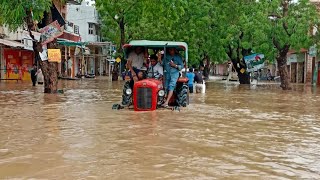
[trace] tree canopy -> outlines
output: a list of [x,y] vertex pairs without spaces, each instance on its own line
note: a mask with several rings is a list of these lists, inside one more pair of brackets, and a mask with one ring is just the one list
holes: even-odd
[[[192,1],[182,0],[172,0],[174,1],[160,0],[156,1],[152,0],[133,1],[127,2],[112,0],[96,0],[96,5],[102,17],[104,24],[105,36],[111,40],[117,42],[119,41],[119,29],[114,21],[116,13],[120,18],[124,17],[125,21],[126,35],[125,42],[134,39],[165,40],[182,41],[187,42],[190,47],[190,59],[195,63],[202,59],[205,55],[209,57],[211,61],[220,62],[230,59],[242,59],[243,55],[242,50],[247,50],[250,52],[260,52],[266,54],[269,60],[273,60],[277,53],[276,42],[281,46],[289,43],[291,48],[307,48],[311,43],[308,33],[310,26],[316,18],[315,7],[306,0],[300,0],[296,2],[289,0],[262,0],[258,1],[252,0],[243,0],[239,1],[229,0],[196,0]],[[288,11],[285,16],[282,11],[283,5],[288,3]],[[269,20],[272,14],[278,16],[275,21]]]
[[32,11],[32,16],[33,20],[38,21],[39,21],[43,18],[44,12],[49,10],[52,5],[52,1],[50,0],[43,0],[23,1],[23,2],[19,0],[11,0],[9,1],[4,0],[0,1],[0,15],[2,19],[2,23],[8,26],[10,29],[15,30],[20,27],[24,25],[25,25],[29,10],[31,13]]

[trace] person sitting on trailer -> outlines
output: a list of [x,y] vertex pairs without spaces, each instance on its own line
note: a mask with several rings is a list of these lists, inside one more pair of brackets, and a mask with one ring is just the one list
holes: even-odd
[[175,89],[177,81],[179,77],[179,72],[183,67],[183,62],[182,58],[179,53],[175,48],[171,47],[169,49],[168,47],[168,52],[162,62],[163,66],[164,66],[165,84],[165,88],[168,94],[167,93],[167,98],[165,102],[162,105],[162,107],[168,107],[168,105],[169,101],[173,94],[173,90]]

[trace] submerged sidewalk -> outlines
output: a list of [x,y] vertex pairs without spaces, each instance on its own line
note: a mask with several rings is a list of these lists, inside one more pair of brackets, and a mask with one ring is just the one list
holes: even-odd
[[[235,84],[239,84],[239,81],[229,81],[227,80],[228,76],[221,76],[217,75],[219,76],[209,76],[209,80],[205,81],[208,82],[226,83]],[[280,82],[278,81],[273,81],[261,80],[257,81],[255,78],[252,82],[251,80],[251,84],[280,84]]]

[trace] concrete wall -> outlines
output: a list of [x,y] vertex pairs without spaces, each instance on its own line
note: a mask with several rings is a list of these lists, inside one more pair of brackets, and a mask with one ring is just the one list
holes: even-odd
[[215,75],[228,75],[228,63],[225,63],[221,64],[215,64],[213,70],[214,68],[213,73]]
[[99,28],[99,24],[98,13],[94,6],[88,6],[84,3],[80,5],[75,5],[69,4],[67,5],[67,9],[66,20],[73,23],[73,24],[78,26],[79,28],[79,33],[83,42],[94,42],[101,41],[99,34],[100,34],[100,30],[95,30],[99,33],[93,34],[89,34],[89,23],[93,23],[98,28]]

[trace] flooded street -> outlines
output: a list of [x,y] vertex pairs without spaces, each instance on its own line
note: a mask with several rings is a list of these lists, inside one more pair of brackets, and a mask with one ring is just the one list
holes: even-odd
[[179,112],[163,110],[148,112],[135,112],[131,110],[112,111],[112,104],[120,101],[123,82],[110,82],[106,79],[86,79],[81,81],[61,81],[60,86],[64,88],[65,93],[56,95],[42,94],[43,88],[39,86],[34,88],[29,84],[0,82],[0,179],[163,179],[320,179],[320,88],[297,85],[294,91],[283,91],[272,85],[258,86],[241,86],[232,84],[216,83],[207,84],[207,94],[191,94],[190,105]]

